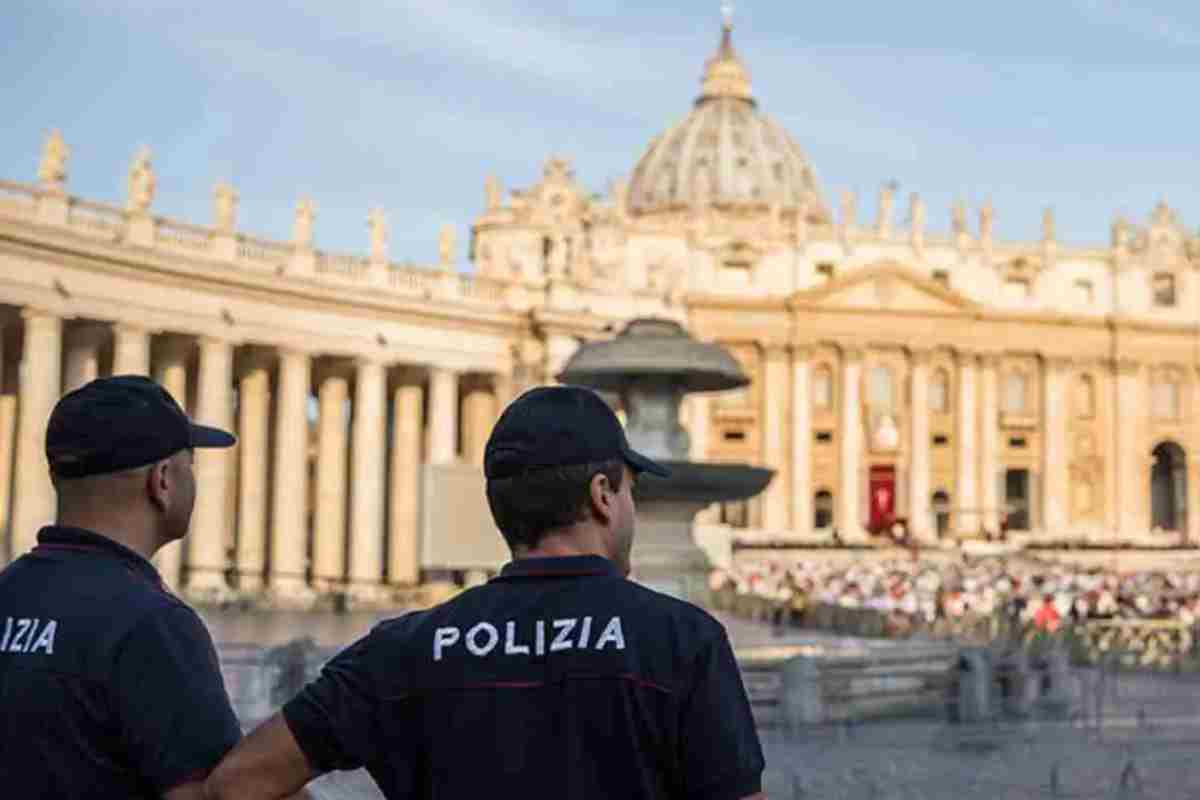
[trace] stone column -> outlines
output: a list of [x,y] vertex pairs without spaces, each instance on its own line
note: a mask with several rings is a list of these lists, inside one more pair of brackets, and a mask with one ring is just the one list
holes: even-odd
[[910,369],[911,391],[910,425],[908,512],[909,528],[914,538],[920,541],[929,541],[935,538],[931,524],[930,493],[930,428],[929,375],[931,352],[924,350],[915,350],[911,352]]
[[112,374],[117,375],[135,374],[140,375],[148,375],[150,370],[150,335],[145,329],[128,323],[118,323],[113,328],[113,363]]
[[415,585],[420,579],[419,522],[422,449],[421,435],[423,430],[421,377],[410,370],[402,370],[393,391],[393,417],[390,483],[389,548],[388,579],[392,585]]
[[775,474],[763,495],[763,527],[769,531],[780,532],[790,528],[790,477],[788,467],[788,416],[789,394],[788,356],[786,349],[777,345],[769,345],[764,349],[763,370],[763,393],[762,456],[765,466],[775,470]]
[[493,386],[495,418],[490,422],[494,423],[513,399],[515,399],[516,383],[511,366],[505,366],[502,371],[493,374]]
[[0,321],[0,567],[7,563],[9,554],[9,523],[11,519],[12,485],[17,417],[17,385],[15,364],[11,366],[8,361],[8,352],[5,347],[4,326]]
[[[228,526],[228,494],[234,455],[231,449],[202,448],[194,451],[197,495],[191,530],[188,540],[188,573],[187,588],[190,594],[205,599],[220,598],[226,596],[229,588],[226,581]],[[195,419],[199,423],[226,429],[232,428],[232,346],[228,341],[212,338],[205,338],[200,340],[200,358]]]
[[986,530],[998,535],[1000,528],[999,464],[998,395],[998,374],[999,358],[997,354],[988,353],[980,357],[979,389],[980,397],[979,432],[980,504],[982,508],[982,526]]
[[1146,415],[1150,407],[1143,379],[1142,365],[1131,359],[1119,359],[1116,363],[1116,407],[1114,417],[1116,446],[1113,455],[1116,461],[1116,506],[1118,518],[1118,534],[1124,538],[1149,532],[1149,520],[1145,510],[1150,483],[1141,470],[1146,458],[1139,446],[1139,429],[1135,421]]
[[86,324],[66,329],[64,336],[64,358],[63,393],[70,392],[97,378],[99,374],[100,349],[108,338],[109,330],[108,325],[98,324]]
[[317,370],[318,404],[315,510],[313,552],[313,569],[314,587],[318,592],[343,589],[345,576],[348,440],[349,419],[347,415],[351,370],[349,363],[323,361]]
[[[1043,528],[1047,534],[1061,534],[1067,522],[1066,509],[1067,505],[1068,481],[1066,435],[1066,400],[1064,390],[1065,376],[1069,361],[1061,357],[1046,357],[1044,361],[1042,414],[1043,426],[1042,468],[1043,482]],[[1138,481],[1139,488],[1145,492],[1144,482]]]
[[792,379],[791,484],[790,488],[793,506],[791,529],[799,534],[812,534],[814,520],[813,495],[811,482],[812,462],[811,450],[813,433],[811,422],[811,367],[812,349],[807,347],[796,347],[792,355]]
[[376,360],[363,359],[358,362],[353,411],[353,444],[351,506],[351,545],[349,571],[351,591],[360,596],[370,597],[379,595],[384,571],[384,558],[386,419],[386,376],[384,364]]
[[264,351],[255,350],[246,354],[239,382],[239,485],[237,554],[238,588],[245,592],[260,592],[264,586],[267,550],[267,519],[270,457],[269,442],[269,426],[271,406],[271,373],[273,358]]
[[485,446],[493,423],[497,417],[496,400],[491,388],[483,378],[474,375],[464,386],[465,393],[462,404],[463,418],[463,459],[469,464],[482,465]]
[[860,398],[863,354],[862,350],[851,348],[843,351],[841,396],[842,400],[841,419],[840,478],[839,483],[838,510],[835,525],[843,541],[860,541],[866,536],[861,521],[861,495],[860,475],[862,463],[863,436]]
[[55,495],[49,477],[44,445],[46,425],[53,407],[60,395],[62,321],[58,316],[43,310],[26,309],[21,313],[24,320],[24,350],[20,371],[19,402],[12,530],[12,554],[14,558],[25,553],[35,544],[37,532],[42,526],[52,523],[56,516]]
[[432,464],[445,464],[454,463],[457,457],[458,411],[458,373],[443,367],[433,367],[430,371],[430,383],[428,460]]
[[291,350],[281,352],[277,390],[274,474],[272,516],[270,590],[280,604],[303,604],[311,598],[306,582],[308,523],[308,430],[307,411],[310,383],[310,360],[307,353]]
[[959,511],[955,518],[955,528],[959,533],[974,534],[978,532],[980,524],[977,490],[978,481],[977,466],[979,455],[977,449],[978,416],[976,402],[976,355],[968,351],[960,351],[956,354],[958,370],[958,401],[956,410],[957,466],[953,504]]
[[[192,340],[180,337],[168,337],[163,339],[156,360],[154,377],[181,406],[186,409],[188,398],[188,363],[193,347]],[[169,543],[159,550],[154,560],[162,578],[171,588],[179,588],[181,584],[184,547],[184,540]]]

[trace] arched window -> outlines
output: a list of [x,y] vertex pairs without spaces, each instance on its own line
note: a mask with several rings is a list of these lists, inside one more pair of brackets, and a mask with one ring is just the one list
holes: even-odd
[[1174,379],[1170,377],[1163,377],[1154,384],[1153,395],[1153,411],[1156,418],[1164,420],[1174,420],[1180,417],[1180,384]]
[[950,410],[949,397],[949,375],[945,369],[939,368],[934,372],[929,391],[930,410],[936,413],[946,413]]
[[832,526],[833,518],[833,496],[830,491],[823,489],[816,492],[814,498],[814,528],[819,530],[828,528]]
[[894,409],[894,390],[891,370],[885,366],[876,366],[871,369],[869,377],[869,403],[873,411],[885,413],[891,413]]
[[815,372],[813,383],[813,402],[815,407],[821,409],[830,409],[833,405],[833,388],[832,373],[828,366],[822,365]]
[[1022,414],[1026,412],[1027,408],[1028,382],[1026,375],[1021,372],[1012,372],[1006,377],[1004,399],[1004,411],[1013,414]]
[[931,502],[931,509],[935,516],[936,531],[939,537],[943,536],[949,531],[950,517],[950,499],[947,492],[940,489],[932,493]]
[[1080,375],[1077,381],[1075,391],[1076,415],[1081,418],[1092,418],[1095,414],[1095,386],[1093,378],[1089,375]]

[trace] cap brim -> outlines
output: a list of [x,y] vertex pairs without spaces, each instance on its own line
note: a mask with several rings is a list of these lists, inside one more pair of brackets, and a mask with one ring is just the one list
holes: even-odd
[[238,441],[232,433],[213,427],[191,424],[191,445],[195,448],[226,448],[231,447]]
[[668,468],[646,457],[627,447],[623,451],[624,458],[628,465],[637,473],[648,473],[656,476],[665,478],[670,476],[671,472]]

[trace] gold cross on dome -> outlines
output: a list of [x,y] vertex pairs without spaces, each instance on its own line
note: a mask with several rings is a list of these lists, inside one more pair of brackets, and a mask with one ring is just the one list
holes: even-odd
[[732,0],[724,0],[721,5],[721,12],[723,19],[723,23],[726,28],[732,28],[733,20],[733,15],[735,10],[735,6]]

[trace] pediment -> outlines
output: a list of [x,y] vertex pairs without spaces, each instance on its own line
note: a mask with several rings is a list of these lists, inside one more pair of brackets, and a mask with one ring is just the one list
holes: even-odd
[[797,292],[792,296],[790,305],[794,308],[814,310],[853,310],[915,314],[955,315],[975,311],[978,307],[975,302],[954,291],[899,264],[886,264],[858,269],[821,286]]

